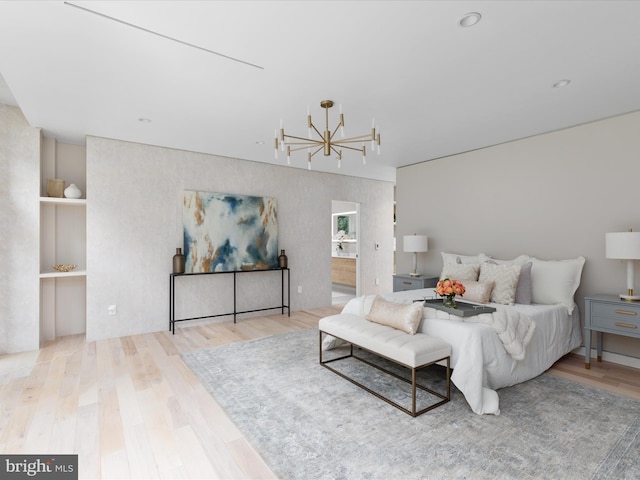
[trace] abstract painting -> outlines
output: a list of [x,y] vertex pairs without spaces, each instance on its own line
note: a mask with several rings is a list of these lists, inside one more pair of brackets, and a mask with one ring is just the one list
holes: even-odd
[[277,202],[275,198],[238,195],[193,191],[184,191],[183,200],[183,217],[185,273],[238,271],[243,270],[261,270],[278,268],[278,241]]

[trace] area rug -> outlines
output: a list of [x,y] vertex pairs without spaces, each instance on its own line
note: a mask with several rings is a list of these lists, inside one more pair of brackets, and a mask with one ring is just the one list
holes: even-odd
[[[318,360],[318,330],[310,329],[256,340],[217,347],[183,355],[186,362],[280,479],[551,479],[640,479],[640,402],[545,374],[519,385],[499,390],[501,414],[480,416],[471,411],[461,393],[453,387],[450,402],[414,419],[319,365]],[[344,361],[333,363],[367,378],[378,388],[396,389],[395,384],[379,376],[376,370],[360,362]],[[433,366],[421,380],[442,386],[443,367]],[[406,400],[408,393],[399,393],[398,401]]]

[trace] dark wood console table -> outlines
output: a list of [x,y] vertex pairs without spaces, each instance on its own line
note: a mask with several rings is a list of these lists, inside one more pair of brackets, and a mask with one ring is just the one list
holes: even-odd
[[[208,272],[186,273],[179,274],[173,273],[170,274],[170,290],[169,329],[175,335],[175,323],[183,321],[210,318],[232,315],[236,324],[236,316],[239,314],[278,309],[280,309],[283,315],[285,307],[290,318],[290,268],[285,268],[281,269],[252,270],[246,270],[222,272]],[[233,312],[178,319],[175,318],[175,278],[197,275],[233,275],[233,304],[234,308]],[[281,304],[277,306],[250,310],[237,311],[236,304],[237,291],[236,286],[236,277],[240,274],[246,274],[258,272],[273,272],[275,271],[281,271]],[[287,292],[287,304],[285,304],[285,271],[287,278],[286,284]]]

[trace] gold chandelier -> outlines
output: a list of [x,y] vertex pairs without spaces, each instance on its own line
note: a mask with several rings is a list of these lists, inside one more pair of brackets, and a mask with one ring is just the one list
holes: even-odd
[[[320,106],[325,109],[325,128],[322,134],[314,124],[308,108],[307,114],[308,138],[290,135],[286,134],[281,120],[280,130],[276,132],[274,145],[275,149],[275,158],[278,159],[278,150],[286,151],[288,164],[290,165],[291,152],[307,149],[308,169],[311,170],[311,158],[321,151],[326,156],[330,156],[332,152],[336,154],[339,168],[341,164],[343,149],[361,152],[364,165],[366,162],[366,142],[371,142],[371,149],[380,154],[380,134],[375,125],[375,120],[372,120],[371,133],[352,137],[344,138],[344,116],[340,104],[340,120],[332,133],[329,129],[329,110],[335,103],[331,100],[324,100],[320,102]],[[335,138],[339,129],[341,134],[341,138]],[[321,138],[313,138],[313,131]],[[350,144],[361,143],[359,148]]]

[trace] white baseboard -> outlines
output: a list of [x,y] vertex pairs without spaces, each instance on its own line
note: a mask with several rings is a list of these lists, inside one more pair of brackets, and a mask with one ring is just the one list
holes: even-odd
[[[627,366],[640,369],[640,358],[637,358],[619,354],[603,351],[602,354],[602,360],[609,362]],[[581,347],[571,352],[584,356],[585,351],[584,347]],[[596,349],[592,349],[591,358],[591,362],[595,361],[597,354]]]

